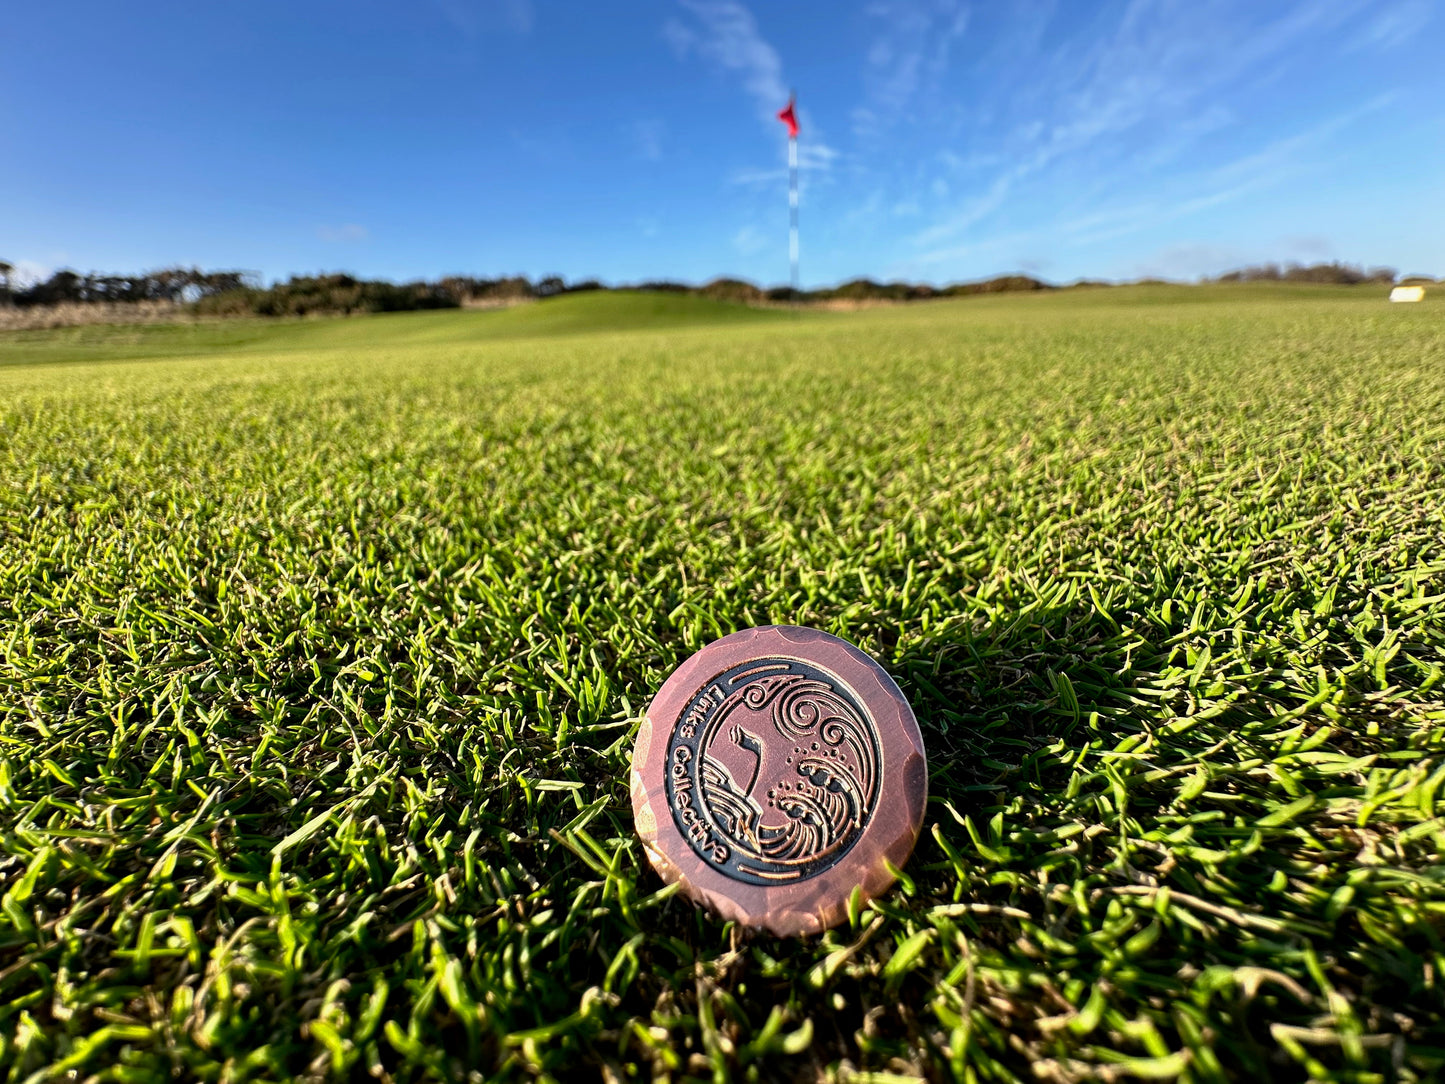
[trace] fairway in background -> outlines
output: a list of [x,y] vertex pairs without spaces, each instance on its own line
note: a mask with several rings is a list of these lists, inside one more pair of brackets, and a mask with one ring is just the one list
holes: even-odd
[[[796,317],[669,297],[582,295],[511,310],[0,336],[0,509],[0,1067],[8,1076],[439,1079],[576,1075],[884,1079],[904,1077],[1433,1080],[1445,1066],[1442,1008],[1445,813],[1445,332],[1438,305],[1389,306],[1379,291],[1243,287],[1084,290]],[[920,716],[932,771],[924,835],[897,889],[811,941],[741,938],[658,884],[632,831],[626,768],[641,708],[681,659],[734,628],[777,622],[813,625],[855,641],[892,672]]]
[[339,318],[297,319],[230,318],[171,325],[94,325],[0,334],[0,366],[44,362],[101,361],[128,358],[163,358],[231,351],[283,352],[301,348],[374,347],[437,342],[550,337],[583,334],[706,327],[775,321],[786,315],[781,311],[677,294],[614,291],[576,294],[492,310],[448,310]]

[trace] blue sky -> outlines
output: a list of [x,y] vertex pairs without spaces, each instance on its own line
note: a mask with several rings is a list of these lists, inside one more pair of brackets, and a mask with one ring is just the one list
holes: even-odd
[[1008,0],[872,0],[782,4],[732,0],[458,0],[101,4],[15,6],[0,33],[0,254],[33,273],[61,266],[118,271],[182,264],[255,270],[268,277],[333,268],[396,279],[457,273],[702,281],[724,273],[772,284],[787,280],[785,132],[772,115],[796,86],[803,127],[802,273],[810,286],[861,276],[946,282],[1021,270],[1050,279],[1193,277],[1260,260],[1347,261],[1445,275],[1445,16],[1436,0]]

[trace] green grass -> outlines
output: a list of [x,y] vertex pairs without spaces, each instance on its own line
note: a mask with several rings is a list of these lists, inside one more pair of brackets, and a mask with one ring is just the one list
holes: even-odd
[[[1440,305],[1388,306],[1375,291],[1137,288],[791,317],[669,299],[574,297],[514,311],[0,337],[0,516],[0,1072],[6,1080],[695,1078],[875,1080],[1436,1080],[1445,1062],[1445,326]],[[854,640],[884,663],[916,707],[929,748],[932,794],[923,837],[898,888],[822,938],[786,942],[725,927],[659,885],[632,831],[626,772],[640,711],[682,658],[729,630],[771,621],[814,625]]]
[[454,310],[379,315],[361,319],[216,320],[176,325],[138,325],[124,328],[95,325],[52,330],[0,333],[0,365],[166,358],[221,352],[274,352],[281,350],[420,345],[559,336],[767,322],[786,318],[788,313],[681,295],[618,291],[571,295],[545,302],[483,312]]

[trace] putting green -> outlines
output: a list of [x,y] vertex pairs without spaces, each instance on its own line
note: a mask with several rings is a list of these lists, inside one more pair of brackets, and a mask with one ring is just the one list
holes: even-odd
[[[667,295],[579,295],[507,310],[0,335],[0,1069],[11,1079],[199,1079],[572,1077],[1105,1079],[1434,1079],[1445,1067],[1445,699],[1445,324],[1439,302],[1391,307],[1377,289],[1136,287],[795,315]],[[923,837],[897,889],[819,939],[743,937],[660,887],[633,834],[626,772],[640,710],[679,661],[729,630],[772,622],[811,625],[856,641],[892,673],[920,716],[932,774]]]

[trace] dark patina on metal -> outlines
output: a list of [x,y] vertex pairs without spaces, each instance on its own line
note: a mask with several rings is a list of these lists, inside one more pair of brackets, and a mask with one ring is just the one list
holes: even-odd
[[783,625],[741,631],[706,647],[684,663],[665,683],[648,711],[634,751],[632,794],[637,826],[654,867],[669,881],[680,880],[686,893],[727,917],[783,935],[816,932],[840,920],[855,888],[869,898],[885,890],[912,849],[920,829],[926,792],[926,764],[916,720],[899,690],[882,668],[854,645],[819,631]]
[[835,676],[804,660],[769,657],[745,661],[716,676],[691,700],[673,732],[668,748],[667,794],[674,821],[696,854],[733,879],[760,886],[814,877],[842,859],[859,839],[878,800],[880,746],[873,721],[850,688]]

